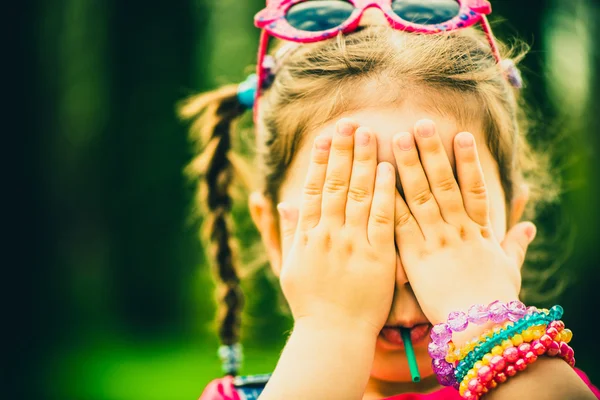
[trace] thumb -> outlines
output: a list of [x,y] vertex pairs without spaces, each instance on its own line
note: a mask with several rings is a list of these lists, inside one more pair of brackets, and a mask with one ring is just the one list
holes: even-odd
[[280,216],[280,224],[282,243],[282,258],[285,259],[292,245],[297,227],[298,223],[298,209],[295,208],[288,203],[283,202],[276,205]]
[[522,222],[513,226],[507,233],[501,245],[505,252],[515,263],[519,268],[522,266],[524,261],[526,252],[530,243],[532,242],[536,235],[537,230],[535,225],[531,222]]

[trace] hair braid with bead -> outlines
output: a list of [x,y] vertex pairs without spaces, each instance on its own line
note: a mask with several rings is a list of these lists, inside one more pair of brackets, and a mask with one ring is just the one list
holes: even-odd
[[222,345],[219,352],[223,362],[223,370],[228,376],[237,374],[241,360],[241,349],[239,344],[240,332],[240,316],[244,301],[243,294],[240,287],[240,280],[236,269],[229,220],[233,202],[229,191],[236,172],[229,155],[232,147],[232,127],[245,110],[237,99],[237,86],[233,85],[205,94],[192,97],[184,102],[179,110],[182,118],[194,120],[192,130],[192,139],[205,149],[188,165],[188,174],[194,179],[198,180],[198,196],[207,210],[204,222],[211,255],[220,284],[219,290],[221,303],[219,315],[219,335]]

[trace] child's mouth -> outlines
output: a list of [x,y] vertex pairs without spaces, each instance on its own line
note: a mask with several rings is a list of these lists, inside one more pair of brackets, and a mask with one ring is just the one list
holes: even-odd
[[[403,326],[386,326],[381,330],[379,338],[399,349],[404,347],[404,343],[401,336],[400,329]],[[416,325],[410,328],[411,340],[414,346],[427,339],[430,331],[431,324],[422,324]]]

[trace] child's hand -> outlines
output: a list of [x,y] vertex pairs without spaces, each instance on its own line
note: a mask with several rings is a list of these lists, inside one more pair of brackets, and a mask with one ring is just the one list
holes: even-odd
[[349,119],[339,121],[333,138],[322,136],[316,138],[312,151],[311,162],[306,180],[298,217],[289,204],[281,203],[278,208],[282,217],[283,254],[284,258],[281,275],[281,285],[294,317],[296,324],[308,324],[319,328],[338,327],[348,333],[366,330],[374,339],[385,324],[391,306],[395,283],[396,255],[394,236],[395,171],[392,165],[384,162],[378,165],[376,135],[366,128],[359,128]]
[[521,282],[520,269],[528,246],[535,235],[535,226],[528,222],[517,224],[508,233],[502,243],[497,240],[491,228],[487,192],[473,136],[465,131],[455,136],[454,143],[458,183],[454,177],[450,162],[432,121],[420,121],[415,128],[415,135],[403,133],[394,136],[393,150],[405,196],[406,202],[397,194],[396,203],[397,218],[400,222],[396,229],[396,239],[402,263],[412,288],[423,311],[430,321],[435,324],[446,320],[450,311],[465,311],[470,306],[477,303],[486,304],[496,300],[506,301],[518,299]]

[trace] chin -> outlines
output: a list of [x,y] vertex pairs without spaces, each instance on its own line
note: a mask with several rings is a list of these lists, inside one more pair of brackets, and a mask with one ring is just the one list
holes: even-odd
[[[381,381],[392,382],[411,382],[412,378],[409,370],[408,363],[404,350],[396,350],[394,351],[377,346],[376,349],[373,365],[371,372],[371,377]],[[431,365],[431,359],[427,353],[427,348],[420,346],[414,349],[420,373],[422,379],[426,378],[434,374]]]

